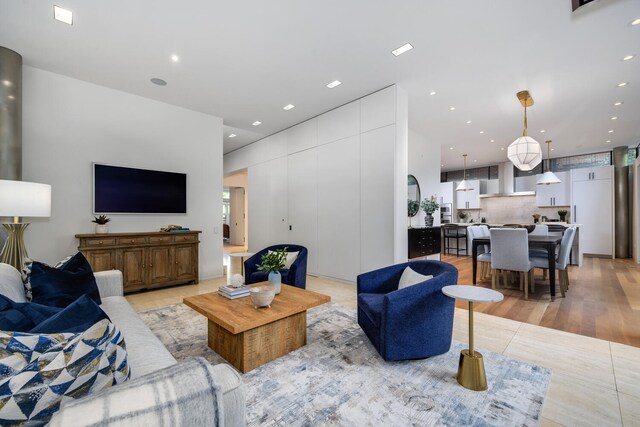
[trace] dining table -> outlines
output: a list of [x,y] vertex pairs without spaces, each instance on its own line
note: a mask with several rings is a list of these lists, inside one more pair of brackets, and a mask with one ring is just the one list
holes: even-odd
[[[528,241],[529,249],[540,248],[546,250],[548,258],[550,295],[552,302],[555,298],[555,283],[556,273],[555,275],[556,254],[555,250],[562,240],[562,236],[550,236],[534,235],[528,234]],[[473,285],[476,284],[478,248],[481,245],[491,245],[491,241],[490,237],[485,237],[481,238],[474,238],[472,244]]]

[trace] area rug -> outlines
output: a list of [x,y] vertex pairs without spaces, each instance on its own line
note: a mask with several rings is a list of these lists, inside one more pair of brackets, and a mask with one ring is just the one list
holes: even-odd
[[[334,425],[357,426],[373,425],[396,426],[534,426],[539,424],[551,373],[548,369],[480,349],[484,356],[489,388],[487,392],[474,392],[461,387],[456,380],[459,351],[467,346],[455,340],[449,353],[428,359],[398,362],[384,362],[357,324],[355,311],[330,303],[308,311],[308,345],[243,375],[247,396],[247,426],[325,426]],[[182,304],[177,304],[141,313],[142,318],[179,362],[194,356],[203,356],[213,364],[224,363],[223,359],[207,347],[207,323],[205,318]]]

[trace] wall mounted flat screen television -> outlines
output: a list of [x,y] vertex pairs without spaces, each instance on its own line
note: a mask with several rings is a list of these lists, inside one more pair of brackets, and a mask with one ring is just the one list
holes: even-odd
[[185,173],[180,173],[122,167],[93,163],[93,209],[95,214],[183,214],[187,213],[187,177]]

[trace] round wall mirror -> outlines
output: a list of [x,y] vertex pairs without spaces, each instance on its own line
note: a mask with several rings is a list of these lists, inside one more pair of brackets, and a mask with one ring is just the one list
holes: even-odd
[[420,209],[420,204],[421,198],[420,187],[418,182],[416,178],[412,175],[408,175],[408,217],[413,217],[417,215]]

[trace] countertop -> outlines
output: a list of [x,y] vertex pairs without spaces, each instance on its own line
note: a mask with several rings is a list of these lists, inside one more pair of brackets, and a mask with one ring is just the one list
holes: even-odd
[[488,226],[503,226],[506,224],[510,224],[533,225],[559,225],[575,227],[581,227],[583,224],[578,224],[562,222],[547,222],[535,224],[531,223],[524,224],[515,220],[514,222],[504,223],[489,223],[491,222],[483,223],[478,222],[468,223],[452,223],[450,224],[461,226],[487,225]]

